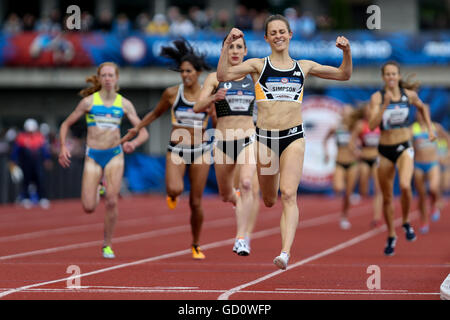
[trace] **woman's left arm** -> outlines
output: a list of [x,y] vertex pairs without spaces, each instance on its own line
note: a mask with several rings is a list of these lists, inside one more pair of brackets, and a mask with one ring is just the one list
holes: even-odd
[[[131,141],[128,141],[123,144],[124,151],[128,153],[132,152],[147,140],[149,136],[148,132],[146,128],[141,128],[136,138]],[[134,106],[131,101],[127,100],[128,99],[123,99],[123,103],[124,111],[127,117],[133,126],[137,126],[141,120],[137,114]]]
[[430,117],[429,108],[419,97],[417,93],[417,92],[410,90],[405,90],[406,93],[409,99],[410,103],[417,107],[418,111],[421,112],[422,115],[425,120],[427,126],[429,138],[430,141],[434,141],[436,138],[436,136],[432,127],[432,125]]
[[331,66],[326,65],[322,65],[316,62],[309,60],[301,60],[299,61],[302,67],[302,69],[306,69],[306,73],[321,78],[333,80],[345,81],[350,79],[352,72],[352,60],[350,44],[348,40],[344,36],[339,36],[336,40],[336,47],[342,50],[343,54],[343,59],[341,64],[338,68]]

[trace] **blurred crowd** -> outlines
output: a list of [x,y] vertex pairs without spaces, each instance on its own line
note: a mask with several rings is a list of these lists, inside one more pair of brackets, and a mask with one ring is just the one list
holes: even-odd
[[[12,200],[28,209],[34,206],[39,206],[45,209],[50,207],[48,184],[49,186],[48,176],[49,172],[53,169],[54,161],[57,157],[60,147],[59,139],[55,133],[50,130],[50,126],[46,122],[39,123],[35,118],[29,118],[25,120],[22,128],[12,127],[2,131],[0,134],[0,157],[2,161],[7,158],[9,175],[11,179],[11,183],[5,183],[13,189],[6,193],[12,194],[13,198]],[[82,159],[84,155],[84,140],[69,132],[67,139],[67,145],[73,157]],[[6,194],[2,194],[2,202],[8,199]],[[5,193],[4,189],[1,193]]]
[[[103,11],[96,18],[92,13],[85,11],[81,13],[81,32],[97,31],[112,32],[124,35],[133,31],[138,31],[152,35],[164,35],[189,36],[199,30],[219,32],[228,32],[233,26],[243,30],[263,31],[264,20],[271,13],[265,9],[248,8],[242,5],[238,5],[233,12],[224,9],[216,11],[210,8],[202,9],[196,6],[191,7],[187,13],[182,12],[179,7],[173,6],[169,7],[165,13],[157,13],[152,16],[146,12],[142,12],[134,20],[125,13],[121,12],[115,16],[108,10]],[[46,17],[38,18],[30,14],[26,14],[21,17],[13,12],[7,16],[2,26],[2,31],[7,34],[16,34],[24,31],[57,32],[64,29],[64,18],[58,9],[54,9]],[[314,17],[308,12],[301,12],[297,9],[292,7],[284,10],[284,14],[289,20],[294,33],[310,36],[318,30],[327,30],[332,28],[331,18],[325,15]]]

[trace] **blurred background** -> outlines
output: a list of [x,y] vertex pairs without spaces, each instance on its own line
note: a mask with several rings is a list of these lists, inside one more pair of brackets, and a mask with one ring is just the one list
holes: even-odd
[[[215,69],[219,56],[223,38],[234,25],[244,31],[249,52],[247,58],[266,56],[271,52],[263,37],[263,23],[268,14],[281,13],[289,19],[294,34],[290,48],[292,57],[296,59],[311,59],[320,63],[339,66],[343,54],[333,45],[337,36],[344,35],[351,41],[354,71],[351,80],[345,82],[325,81],[312,77],[308,78],[305,86],[304,113],[307,141],[304,175],[300,189],[305,192],[330,192],[330,183],[334,165],[317,160],[323,155],[317,148],[329,127],[339,120],[339,108],[346,104],[357,105],[369,99],[371,94],[382,86],[380,67],[384,61],[395,60],[402,64],[402,75],[414,74],[421,84],[419,95],[424,102],[430,105],[432,120],[438,122],[448,131],[450,127],[450,0],[231,0],[84,0],[38,0],[34,1],[0,0],[0,162],[0,203],[19,202],[20,184],[23,178],[10,162],[17,156],[15,145],[27,119],[35,119],[43,139],[35,139],[33,143],[43,148],[37,161],[42,162],[47,199],[75,198],[80,196],[86,129],[85,121],[80,120],[72,129],[69,142],[73,157],[71,168],[63,170],[56,161],[59,150],[58,129],[60,124],[76,106],[81,98],[77,93],[85,86],[85,78],[96,72],[96,66],[105,61],[113,61],[120,65],[120,92],[133,102],[141,118],[156,105],[164,88],[180,83],[179,74],[168,69],[168,62],[158,56],[160,47],[181,36],[189,40],[199,52],[206,53],[210,64]],[[132,155],[127,155],[123,193],[164,192],[164,157],[169,139],[170,127],[169,112],[149,126],[150,139]],[[372,14],[366,11],[371,4],[380,7],[379,29],[369,29],[368,20]],[[79,29],[70,29],[66,23],[73,12],[66,9],[75,4],[80,10]],[[214,193],[216,189],[214,174],[212,169],[206,192]],[[122,126],[123,135],[131,125],[125,120]]]

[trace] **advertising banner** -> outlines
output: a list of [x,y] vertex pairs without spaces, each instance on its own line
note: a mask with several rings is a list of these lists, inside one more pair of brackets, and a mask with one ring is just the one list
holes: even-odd
[[[97,65],[105,61],[113,61],[122,66],[164,66],[168,64],[168,60],[159,56],[161,47],[168,45],[176,37],[147,35],[142,33],[130,33],[124,36],[115,33],[93,32],[84,33],[75,31],[48,34],[32,32],[26,32],[11,36],[0,34],[0,66],[37,66],[41,67],[66,66],[80,67]],[[321,32],[307,39],[294,36],[290,44],[290,55],[296,59],[311,59],[323,64],[337,65],[341,63],[342,52],[334,46],[336,37],[342,34],[350,40],[354,66],[378,65],[388,60],[395,60],[402,64],[409,65],[437,65],[450,63],[450,32],[446,31],[438,32],[424,32],[417,34],[389,33],[374,32],[366,31],[345,31],[341,33]],[[206,54],[208,61],[213,67],[217,65],[224,35],[210,32],[197,32],[187,39],[198,52]],[[246,32],[245,37],[248,50],[247,58],[263,57],[270,54],[270,47],[265,41],[262,33],[256,32]]]

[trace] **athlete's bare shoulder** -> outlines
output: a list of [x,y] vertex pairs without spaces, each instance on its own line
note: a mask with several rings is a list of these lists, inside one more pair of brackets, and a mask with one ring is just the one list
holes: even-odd
[[162,97],[168,98],[172,98],[176,96],[178,92],[179,88],[179,85],[175,85],[167,88],[163,91]]
[[83,97],[79,103],[77,108],[83,109],[85,111],[89,111],[93,104],[93,94],[92,94],[85,97]]

